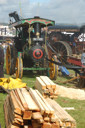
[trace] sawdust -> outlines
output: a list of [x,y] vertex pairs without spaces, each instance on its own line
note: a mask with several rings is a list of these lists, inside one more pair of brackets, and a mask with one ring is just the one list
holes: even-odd
[[56,92],[59,96],[63,97],[67,97],[67,98],[81,100],[85,100],[85,91],[81,89],[68,88],[60,85],[56,84]]

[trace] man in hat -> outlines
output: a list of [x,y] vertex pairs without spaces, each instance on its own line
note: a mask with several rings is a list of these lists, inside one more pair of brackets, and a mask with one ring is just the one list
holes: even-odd
[[4,51],[2,46],[0,42],[0,78],[3,78],[4,76],[3,65],[4,67]]

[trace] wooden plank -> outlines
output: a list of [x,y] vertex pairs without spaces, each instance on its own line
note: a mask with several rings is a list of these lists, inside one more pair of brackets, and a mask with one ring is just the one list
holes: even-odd
[[53,123],[57,122],[58,125],[60,122],[60,120],[55,113],[51,116],[50,121]]
[[70,82],[79,78],[81,77],[79,76],[75,77],[74,77],[69,80],[65,80],[67,81],[61,82],[64,84]]
[[12,89],[11,93],[12,92],[19,106],[23,113],[25,110],[20,101],[16,95],[16,94]]
[[[43,93],[48,94],[49,94],[49,90],[48,89],[45,89],[44,88]],[[39,91],[39,90],[38,89],[38,91]]]
[[40,112],[32,112],[32,118],[36,120],[40,119],[44,119],[43,118]]
[[32,111],[25,111],[23,115],[23,120],[31,120],[32,115]]
[[42,126],[42,128],[51,128],[52,124],[51,126],[51,123],[47,122],[44,122]]
[[21,126],[25,125],[23,124],[25,123],[21,122],[21,119],[15,118],[12,124],[16,126],[16,125]]
[[56,85],[52,80],[51,81],[49,77],[45,76],[46,80],[50,83],[51,87],[51,88],[56,89]]
[[21,119],[22,121],[20,122],[24,122],[23,121],[22,119],[22,116],[17,114],[13,112],[14,119],[15,118]]
[[45,122],[50,122],[50,118],[47,116],[45,116],[44,119]]
[[41,93],[42,89],[46,89],[46,85],[45,84],[40,78],[41,77],[36,77],[35,88],[38,89]]
[[7,127],[8,128],[20,128],[20,126],[12,125],[12,124]]
[[40,112],[33,112],[32,115],[33,113],[32,118],[34,120],[35,120],[40,124],[42,124],[44,121],[42,116]]
[[51,128],[60,128],[60,126],[58,124],[54,123],[53,122]]
[[52,95],[48,97],[52,99],[57,99],[58,97],[59,96]]
[[35,128],[41,128],[41,124],[39,124],[36,120],[32,120],[32,127]]
[[53,89],[51,88],[49,88],[48,91],[49,91],[49,95],[53,95],[54,93]]
[[32,110],[36,111],[40,111],[39,107],[38,106],[33,99],[30,94],[25,88],[21,88],[21,91],[24,98],[28,106],[29,110],[31,110],[34,111]]
[[20,115],[22,115],[22,111],[14,96],[12,92],[10,92],[10,96],[9,101],[10,99],[10,104],[12,108],[14,111],[14,113],[16,113]]
[[35,101],[39,108],[40,108],[41,114],[44,114],[45,110],[39,100],[37,94],[36,96],[36,92],[32,89],[30,87],[29,91],[32,97]]
[[68,122],[67,121],[74,123],[76,126],[76,121],[62,108],[57,102],[48,98],[45,100],[49,102],[48,103],[52,106],[55,111],[55,113],[60,120],[64,122]]
[[37,82],[39,81],[36,81],[35,83],[35,87],[34,85],[35,89],[39,90],[39,91],[42,95],[44,92],[43,93],[44,88],[43,90],[41,86],[43,86]]
[[24,128],[33,128],[32,125],[24,125]]
[[10,121],[9,125],[10,123],[11,125],[14,121],[14,118],[11,107],[10,108],[9,99],[9,95],[6,99],[6,105],[8,113],[8,117]]
[[19,125],[23,125],[23,121],[21,117],[20,119],[20,115],[14,114],[14,112],[11,107],[9,100],[9,97],[7,97],[6,100],[6,106],[4,107],[7,107],[8,115],[8,120],[10,120],[10,121],[9,125],[14,124],[15,126],[15,124]]
[[54,112],[54,110],[52,108],[48,103],[39,92],[38,90],[35,90],[41,99],[47,107],[48,108],[50,112],[48,113],[53,114]]
[[73,107],[63,107],[64,110],[75,110],[75,108]]
[[51,84],[50,83],[45,77],[46,76],[40,76],[41,79],[45,84],[47,88],[51,88]]
[[8,127],[11,123],[9,116],[7,104],[7,101],[6,101],[9,96],[7,94],[7,96],[4,103],[4,110],[5,122],[6,128],[8,128]]
[[[36,91],[30,88],[30,91],[35,94],[34,95],[37,99],[37,100],[44,109],[44,113],[50,114],[51,112],[49,108],[48,107],[41,98]],[[40,93],[39,94],[42,96]],[[38,92],[39,92],[39,91],[38,90]]]
[[19,88],[17,88],[16,91],[17,94],[21,103],[25,109],[26,110],[28,110],[28,106],[21,92]]

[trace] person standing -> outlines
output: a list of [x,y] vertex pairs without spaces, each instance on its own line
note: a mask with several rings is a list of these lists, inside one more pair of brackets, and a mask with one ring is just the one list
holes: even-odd
[[4,64],[4,50],[0,42],[0,78],[3,78],[4,76],[4,68],[3,70]]

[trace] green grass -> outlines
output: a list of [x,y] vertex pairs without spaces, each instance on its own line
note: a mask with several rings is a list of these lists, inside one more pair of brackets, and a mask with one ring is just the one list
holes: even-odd
[[6,94],[4,94],[0,93],[0,120],[1,128],[5,128],[4,113],[3,108],[4,101],[6,96]]
[[56,101],[63,107],[74,107],[75,110],[68,110],[67,112],[76,120],[77,124],[77,128],[85,128],[85,101],[81,101],[72,99],[58,97],[58,99]]
[[[76,109],[74,110],[69,110],[68,113],[76,120],[77,124],[77,128],[85,128],[85,101],[82,101],[65,98],[59,97],[58,98],[56,101],[63,107],[73,107]],[[26,82],[28,87],[30,87],[34,88],[35,80],[37,75],[35,74],[37,73],[33,74],[30,72],[30,74],[25,73],[22,79],[23,82]],[[4,117],[3,107],[4,101],[6,97],[6,94],[4,94],[0,93],[0,120],[1,128],[5,128],[5,124]],[[59,83],[67,80],[68,79],[72,78],[70,77],[62,77],[61,75],[57,77],[59,78],[55,81],[53,82]],[[73,87],[75,87],[75,82],[71,83],[64,84],[64,86]],[[10,77],[7,75],[5,75],[5,77]]]
[[76,80],[69,82],[68,82],[64,84],[62,83],[64,82],[71,79],[71,78],[75,77],[75,72],[73,70],[69,70],[70,74],[70,76],[63,76],[60,71],[58,74],[57,80],[54,80],[54,82],[60,85],[64,85],[63,86],[77,88],[78,86],[78,81]]

